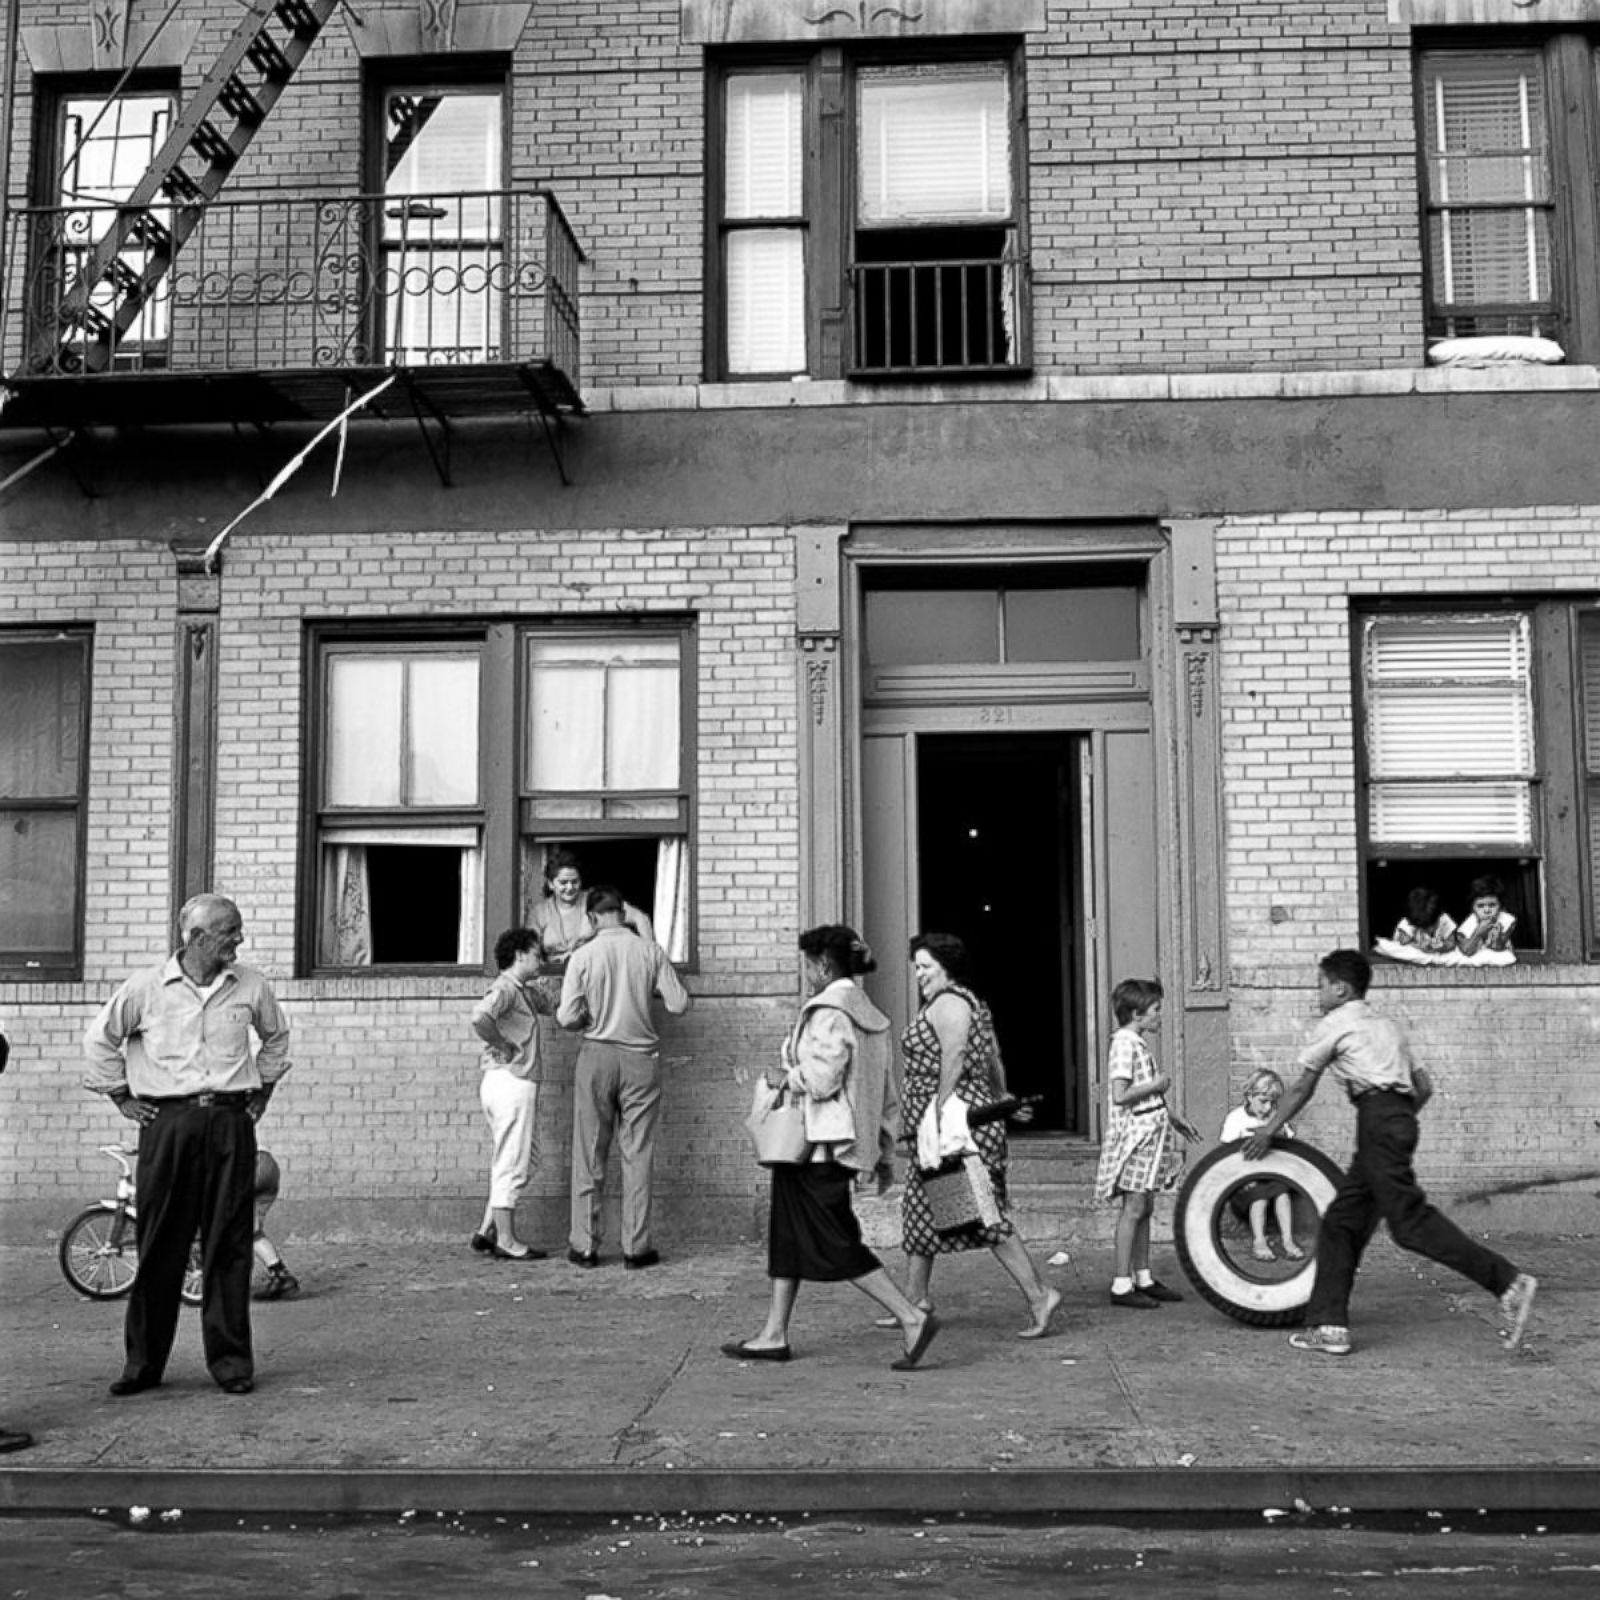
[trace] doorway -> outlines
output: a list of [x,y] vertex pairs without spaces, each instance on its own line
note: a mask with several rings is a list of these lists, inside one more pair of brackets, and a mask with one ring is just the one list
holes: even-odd
[[1087,1133],[1081,985],[1083,911],[1080,780],[1083,750],[1081,735],[1048,733],[924,735],[918,739],[916,789],[920,927],[957,934],[969,948],[973,987],[990,1005],[1011,1092],[1042,1097],[1030,1129],[1039,1132]]

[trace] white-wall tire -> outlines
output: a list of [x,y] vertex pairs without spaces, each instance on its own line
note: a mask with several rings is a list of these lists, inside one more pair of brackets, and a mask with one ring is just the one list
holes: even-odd
[[[1202,1297],[1232,1318],[1254,1326],[1277,1327],[1301,1323],[1311,1293],[1317,1227],[1343,1175],[1336,1164],[1316,1148],[1294,1140],[1278,1140],[1260,1161],[1245,1161],[1239,1141],[1212,1150],[1192,1167],[1177,1197],[1174,1218],[1175,1246],[1182,1268]],[[1235,1215],[1229,1200],[1247,1185],[1272,1178],[1285,1185],[1292,1195],[1296,1240],[1306,1257],[1299,1262],[1284,1258],[1280,1250],[1272,1264],[1253,1259],[1249,1226]]]

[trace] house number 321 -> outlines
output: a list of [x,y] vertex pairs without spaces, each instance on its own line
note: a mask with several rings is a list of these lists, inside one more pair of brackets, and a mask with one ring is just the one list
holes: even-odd
[[979,720],[981,724],[990,725],[1012,724],[1016,721],[1015,708],[1008,706],[986,706],[979,709]]

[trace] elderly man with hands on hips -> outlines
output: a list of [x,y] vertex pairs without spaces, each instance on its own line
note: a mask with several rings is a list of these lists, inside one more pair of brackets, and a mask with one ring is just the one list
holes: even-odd
[[90,1025],[84,1040],[89,1066],[85,1087],[110,1097],[124,1116],[140,1125],[137,1186],[139,1269],[126,1307],[124,1371],[110,1386],[112,1395],[126,1396],[160,1385],[176,1334],[182,1285],[192,1243],[198,1232],[202,1255],[201,1333],[206,1363],[213,1379],[228,1394],[247,1394],[255,1386],[249,1305],[257,1148],[255,1127],[288,1063],[289,1029],[266,978],[254,969],[234,963],[244,927],[237,905],[218,894],[199,894],[179,912],[180,949],[166,961],[126,980]]

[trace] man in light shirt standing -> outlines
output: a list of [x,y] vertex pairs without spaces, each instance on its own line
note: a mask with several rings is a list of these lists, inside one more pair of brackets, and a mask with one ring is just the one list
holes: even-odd
[[612,1140],[619,1126],[622,1175],[622,1246],[624,1267],[642,1270],[661,1260],[651,1240],[651,1214],[653,1149],[661,1095],[658,1037],[651,1014],[651,995],[659,995],[670,1013],[681,1016],[691,1001],[662,947],[625,926],[623,897],[610,885],[590,889],[586,905],[599,931],[572,954],[564,976],[556,1020],[564,1028],[585,1034],[575,1070],[571,1224],[568,1259],[580,1267],[598,1267],[604,1176]]
[[87,1088],[107,1095],[140,1130],[137,1187],[139,1269],[126,1307],[124,1371],[109,1387],[113,1395],[126,1396],[160,1385],[176,1334],[181,1290],[192,1242],[200,1235],[203,1270],[201,1329],[206,1364],[215,1382],[229,1395],[249,1394],[255,1383],[249,1305],[257,1148],[255,1125],[288,1066],[289,1029],[266,978],[252,968],[234,964],[244,927],[237,905],[220,895],[202,894],[183,905],[179,921],[180,948],[173,957],[126,980],[86,1030]]

